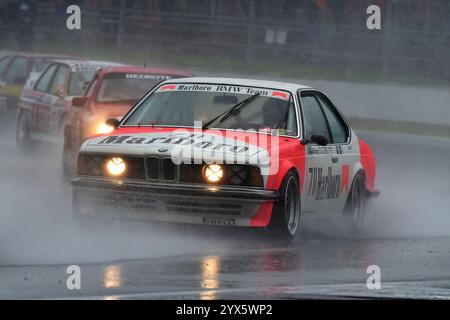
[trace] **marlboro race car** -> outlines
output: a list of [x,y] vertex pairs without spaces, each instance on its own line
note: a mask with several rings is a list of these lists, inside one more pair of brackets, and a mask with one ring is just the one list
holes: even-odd
[[17,144],[20,149],[29,150],[34,140],[49,142],[56,141],[60,141],[65,123],[69,121],[67,113],[71,105],[72,97],[82,95],[85,87],[93,78],[99,68],[109,66],[121,66],[116,63],[96,61],[70,60],[58,60],[49,65],[39,77],[30,87],[25,87],[22,91],[18,105],[19,106],[16,133],[16,138]]
[[85,141],[80,150],[77,167],[77,176],[73,181],[73,212],[75,220],[83,224],[94,218],[129,219],[230,226],[264,227],[270,234],[292,239],[297,233],[301,216],[308,213],[342,213],[342,218],[349,222],[352,231],[360,230],[363,222],[366,199],[377,192],[375,188],[375,158],[368,144],[357,137],[336,107],[324,93],[303,85],[266,81],[220,78],[191,78],[164,81],[139,101],[120,122],[112,119],[108,122],[116,128],[111,133],[95,136]]
[[76,97],[72,98],[72,105],[68,110],[66,114],[68,120],[64,129],[63,168],[64,177],[68,178],[73,177],[76,167],[76,161],[79,149],[83,141],[92,135],[112,132],[113,128],[104,123],[109,118],[120,118],[144,95],[160,82],[169,79],[185,77],[190,77],[191,75],[187,73],[175,70],[155,68],[125,66],[125,67],[109,67],[100,69],[84,93],[84,96]]

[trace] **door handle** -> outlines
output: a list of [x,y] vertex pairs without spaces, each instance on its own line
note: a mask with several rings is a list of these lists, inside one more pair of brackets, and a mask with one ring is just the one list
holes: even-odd
[[339,159],[338,156],[333,156],[332,158],[332,162],[335,163],[337,163]]

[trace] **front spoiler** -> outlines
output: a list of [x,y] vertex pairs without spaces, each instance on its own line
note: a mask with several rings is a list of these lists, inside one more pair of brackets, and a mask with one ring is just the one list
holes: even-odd
[[113,179],[82,177],[78,177],[72,180],[72,185],[77,189],[84,189],[88,188],[99,189],[106,189],[124,192],[146,192],[163,197],[166,196],[174,197],[179,196],[186,196],[198,198],[200,197],[227,199],[237,201],[252,202],[261,203],[269,201],[276,201],[278,198],[278,193],[277,191],[248,187],[241,187],[219,186],[199,184],[192,184],[170,183],[157,182],[125,181]]
[[72,181],[73,187],[73,214],[75,218],[81,216],[125,220],[143,220],[178,223],[220,225],[227,226],[251,226],[253,220],[261,208],[267,209],[278,197],[278,191],[266,190],[255,188],[170,183],[137,181],[124,181],[101,178],[79,177]]

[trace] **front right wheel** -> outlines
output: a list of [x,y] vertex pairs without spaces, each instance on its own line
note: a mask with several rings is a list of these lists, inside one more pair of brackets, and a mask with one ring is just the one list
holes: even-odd
[[279,192],[280,196],[278,200],[274,205],[270,222],[268,228],[267,228],[271,236],[286,240],[292,240],[296,237],[299,226],[301,213],[299,180],[297,175],[291,170],[285,177]]
[[359,233],[363,226],[365,216],[366,200],[366,193],[364,175],[360,173],[355,176],[347,201],[344,211],[344,213],[346,216],[351,234],[355,235]]

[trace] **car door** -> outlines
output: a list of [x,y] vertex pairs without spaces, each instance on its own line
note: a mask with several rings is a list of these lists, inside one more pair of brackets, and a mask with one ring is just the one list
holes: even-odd
[[11,61],[13,58],[12,56],[8,56],[0,59],[0,85],[3,84],[4,78],[5,73],[9,66]]
[[302,192],[302,210],[305,212],[323,213],[336,210],[335,199],[339,198],[339,190],[340,186],[341,172],[336,163],[336,158],[337,154],[335,146],[331,144],[321,145],[313,141],[313,136],[322,136],[330,143],[332,138],[324,112],[314,91],[305,91],[300,94],[301,105],[303,116],[303,123],[306,162],[305,183]]
[[13,58],[12,56],[8,56],[1,59],[0,60],[0,111],[6,110],[7,106],[6,97],[3,89],[5,85],[4,78],[6,72]]
[[352,137],[350,129],[343,117],[331,101],[325,94],[316,91],[315,96],[322,108],[331,134],[331,140],[329,145],[334,147],[332,157],[333,172],[339,172],[340,176],[340,182],[339,191],[336,195],[336,200],[334,206],[338,209],[342,210],[344,208],[352,183],[351,179],[352,179],[351,173],[354,172],[354,168],[359,159],[359,144],[356,137]]
[[24,57],[17,56],[11,63],[4,77],[4,82],[2,88],[2,94],[7,97],[7,102],[8,108],[12,108],[16,107],[23,87],[29,75],[29,60]]
[[58,64],[52,64],[47,68],[37,81],[34,87],[33,94],[34,103],[32,105],[32,130],[37,133],[44,134],[48,134],[49,130],[48,131],[51,103],[52,98],[50,92],[52,81],[55,75],[58,68]]
[[60,64],[57,70],[50,86],[50,92],[52,99],[50,109],[50,119],[49,128],[51,136],[58,136],[60,133],[61,125],[61,121],[62,117],[69,105],[68,101],[64,100],[67,94],[67,90],[69,74],[69,66],[62,64]]

